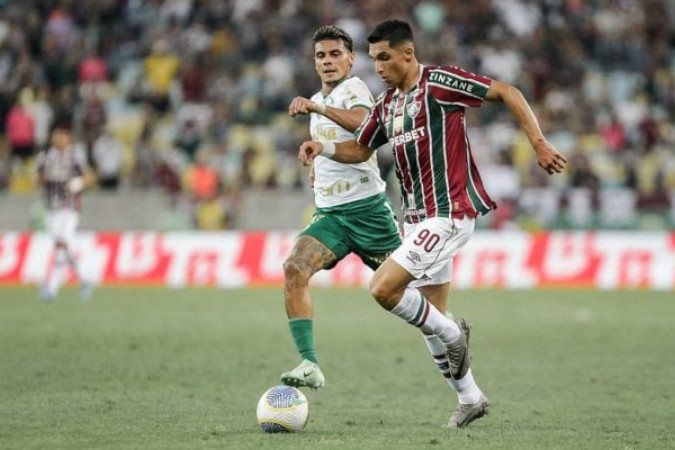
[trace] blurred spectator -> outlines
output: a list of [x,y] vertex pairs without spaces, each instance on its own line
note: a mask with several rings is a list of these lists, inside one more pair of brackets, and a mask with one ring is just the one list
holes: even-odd
[[143,129],[134,146],[134,166],[132,174],[132,185],[136,187],[145,188],[151,187],[154,183],[154,179],[156,159],[156,150],[152,142],[152,129],[150,125],[146,124]]
[[51,125],[54,117],[52,108],[47,99],[47,93],[45,89],[39,87],[31,90],[27,88],[21,91],[21,95],[25,102],[25,108],[34,120],[35,143],[39,149],[42,149],[48,142]]
[[571,176],[571,186],[577,188],[586,188],[592,192],[597,193],[600,187],[600,182],[599,178],[593,170],[587,156],[581,152],[577,151],[569,157]]
[[94,141],[92,150],[93,164],[97,177],[100,189],[115,191],[119,185],[123,160],[123,150],[122,145],[110,131],[105,131]]
[[626,145],[626,133],[623,125],[613,113],[608,122],[601,126],[601,135],[608,150],[615,152],[623,150]]
[[108,69],[106,61],[102,58],[94,51],[90,51],[88,55],[80,62],[78,70],[78,79],[79,83],[99,83],[107,81],[108,75]]
[[179,68],[179,58],[173,53],[168,41],[161,39],[155,42],[152,47],[152,52],[143,61],[145,80],[147,88],[147,96],[149,101],[158,112],[163,114],[169,111],[170,106],[170,89]]
[[68,50],[75,42],[75,24],[68,3],[63,2],[56,5],[51,11],[48,16],[45,30],[46,36],[54,39],[59,50]]
[[99,97],[95,90],[87,89],[83,91],[83,99],[79,113],[79,124],[81,137],[85,144],[88,150],[88,160],[93,164],[92,152],[93,144],[104,131],[107,121],[107,114],[104,102]]
[[187,119],[177,132],[177,135],[174,141],[175,147],[181,151],[190,162],[196,162],[197,152],[202,143],[202,138],[201,133],[195,120],[193,119]]
[[44,75],[51,87],[53,92],[57,93],[65,88],[73,89],[77,82],[77,72],[78,56],[75,51],[64,49],[59,46],[59,42],[54,38],[47,36],[43,40],[44,55],[42,58],[44,71]]
[[210,231],[223,230],[226,225],[226,211],[221,201],[217,196],[212,198],[203,200],[196,205],[195,212],[195,220],[197,229],[201,230]]
[[203,151],[198,154],[196,163],[187,169],[184,176],[185,191],[194,202],[213,199],[218,195],[221,187],[220,175],[218,171],[209,165],[209,154]]
[[167,194],[172,208],[176,207],[180,198],[181,190],[181,178],[180,176],[183,156],[174,151],[165,151],[161,156],[155,165],[155,176],[158,186]]
[[[289,91],[311,96],[315,77],[303,61],[311,61],[311,43],[304,37],[320,24],[339,23],[355,36],[355,73],[363,78],[376,95],[384,89],[368,58],[365,38],[376,22],[395,15],[412,20],[423,59],[438,63],[452,63],[517,84],[533,102],[542,127],[573,161],[569,172],[553,181],[540,175],[527,143],[498,107],[469,112],[477,156],[495,172],[493,194],[507,198],[496,221],[510,226],[513,212],[538,225],[554,226],[558,217],[570,219],[564,225],[585,227],[605,221],[617,204],[629,209],[623,224],[637,223],[632,216],[667,205],[675,211],[675,76],[675,4],[672,0],[570,1],[553,0],[393,1],[314,0],[243,1],[147,0],[90,2],[25,0],[5,2],[0,9],[0,123],[10,154],[29,160],[9,173],[11,185],[21,186],[35,148],[45,145],[49,123],[75,120],[79,140],[87,144],[93,163],[93,145],[107,125],[112,127],[119,142],[131,149],[130,171],[120,170],[119,182],[130,181],[130,186],[164,188],[174,203],[180,198],[180,176],[202,147],[214,152],[212,162],[226,188],[240,197],[252,189],[293,189],[299,172],[291,152],[303,138],[292,126],[278,126],[285,114]],[[543,202],[560,199],[562,210]],[[389,155],[378,155],[386,172]],[[160,114],[157,119],[146,111],[148,105]],[[507,165],[500,161],[506,153],[512,161]],[[567,214],[569,208],[578,208],[579,214]],[[614,206],[600,205],[604,198]]]
[[35,121],[27,109],[24,104],[26,100],[24,98],[17,101],[9,111],[6,119],[5,128],[11,151],[12,158],[17,158],[26,161],[34,155],[36,134],[35,129]]
[[180,79],[183,101],[190,102],[200,103],[205,100],[206,84],[206,74],[202,68],[195,59],[190,59],[181,70],[180,75]]
[[654,183],[651,189],[639,192],[636,205],[638,209],[642,210],[644,212],[650,212],[663,214],[667,214],[670,208],[670,195],[665,186],[663,171],[658,171],[654,179]]
[[224,186],[234,188],[242,185],[242,171],[243,157],[242,152],[234,152],[225,144],[221,144],[214,147],[211,159],[212,165],[218,172]]

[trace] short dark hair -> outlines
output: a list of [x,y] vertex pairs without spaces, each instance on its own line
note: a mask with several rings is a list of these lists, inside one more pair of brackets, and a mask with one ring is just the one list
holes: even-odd
[[73,129],[73,125],[71,120],[67,119],[56,120],[51,126],[50,129],[50,133],[57,131],[72,133]]
[[349,52],[353,52],[353,41],[350,35],[343,29],[339,27],[332,25],[327,25],[319,28],[315,33],[313,37],[313,44],[317,44],[315,43],[326,40],[341,40],[349,51]]
[[385,41],[389,41],[390,47],[395,47],[407,41],[414,42],[412,29],[409,23],[405,21],[396,19],[391,19],[378,24],[370,35],[368,36],[367,40],[370,44]]

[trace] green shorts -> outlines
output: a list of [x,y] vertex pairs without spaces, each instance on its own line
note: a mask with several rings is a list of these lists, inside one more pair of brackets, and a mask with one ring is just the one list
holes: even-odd
[[[401,245],[400,233],[395,216],[388,202],[385,194],[380,194],[348,204],[329,208],[317,208],[313,216],[312,221],[300,234],[314,237],[332,251],[337,259],[336,263],[352,252],[359,256],[364,263],[374,270],[397,248]],[[333,268],[334,264],[324,269]]]

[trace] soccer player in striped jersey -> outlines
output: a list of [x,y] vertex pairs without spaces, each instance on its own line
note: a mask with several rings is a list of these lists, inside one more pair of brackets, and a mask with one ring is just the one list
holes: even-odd
[[[332,268],[349,253],[356,253],[374,271],[401,243],[398,225],[385,193],[385,182],[381,179],[376,159],[372,156],[355,164],[343,164],[321,156],[314,161],[313,186],[316,208],[311,224],[300,233],[284,265],[285,285],[285,303],[291,335],[302,361],[299,366],[281,375],[282,383],[294,386],[322,387],[326,381],[320,368],[314,343],[313,322],[313,308],[308,286],[310,278],[319,270]],[[370,92],[362,80],[349,74],[354,58],[352,38],[341,28],[334,26],[322,26],[313,35],[315,69],[321,81],[321,90],[310,98],[296,97],[289,106],[290,116],[310,115],[310,133],[313,139],[338,142],[353,139],[353,133],[369,112],[374,100]]]
[[[369,115],[355,133],[356,139],[338,143],[320,139],[303,143],[299,151],[299,160],[306,164],[320,155],[340,162],[351,163],[367,160],[377,147],[387,142],[392,144],[398,179],[401,187],[404,218],[404,242],[376,271],[370,283],[371,294],[381,306],[422,330],[428,347],[438,367],[458,396],[458,405],[449,418],[450,428],[462,428],[487,413],[489,402],[476,383],[471,370],[466,332],[438,311],[445,311],[447,298],[439,292],[449,292],[453,258],[473,234],[476,217],[495,208],[495,204],[485,190],[473,158],[465,123],[465,108],[481,106],[485,101],[504,102],[525,132],[535,152],[538,163],[548,174],[561,173],[568,162],[544,136],[533,112],[521,92],[510,84],[478,75],[451,65],[431,66],[421,64],[416,60],[412,29],[408,23],[400,20],[389,20],[379,24],[368,38],[370,55],[374,62],[376,71],[389,88],[379,96]],[[430,306],[431,298],[438,310]]]
[[55,299],[64,281],[65,273],[68,265],[74,270],[80,282],[80,300],[87,300],[92,286],[83,278],[73,251],[73,241],[79,221],[79,213],[81,205],[81,191],[90,184],[93,179],[83,154],[77,153],[73,145],[70,125],[58,124],[53,129],[51,135],[51,147],[38,155],[37,165],[38,179],[43,188],[45,205],[47,210],[46,219],[46,230],[54,238],[54,261],[48,269],[46,280],[41,289],[41,294],[44,300],[50,302]]

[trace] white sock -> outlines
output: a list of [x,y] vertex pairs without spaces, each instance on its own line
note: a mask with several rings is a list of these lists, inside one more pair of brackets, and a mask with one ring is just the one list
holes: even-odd
[[425,342],[429,350],[436,365],[450,387],[457,392],[459,403],[466,404],[473,404],[478,402],[482,394],[473,377],[471,369],[469,369],[465,377],[459,380],[455,380],[451,377],[448,358],[447,357],[445,344],[436,336],[432,335],[424,335]]
[[455,387],[451,381],[452,379],[450,374],[449,363],[447,356],[445,344],[435,335],[423,335],[427,347],[435,364],[442,375],[446,380],[446,381],[454,391]]
[[461,333],[460,329],[454,321],[449,319],[426,300],[417,289],[411,288],[406,288],[402,297],[397,304],[390,312],[400,317],[407,322],[421,329],[425,334],[432,335],[436,335],[445,345],[455,342],[460,337]]
[[459,380],[450,379],[449,382],[457,392],[459,403],[464,404],[474,404],[478,402],[482,394],[473,377],[472,371],[470,367],[465,376]]
[[51,273],[49,275],[47,281],[47,290],[51,295],[56,296],[58,293],[63,283],[65,269],[68,263],[68,257],[64,249],[57,249],[54,262]]

